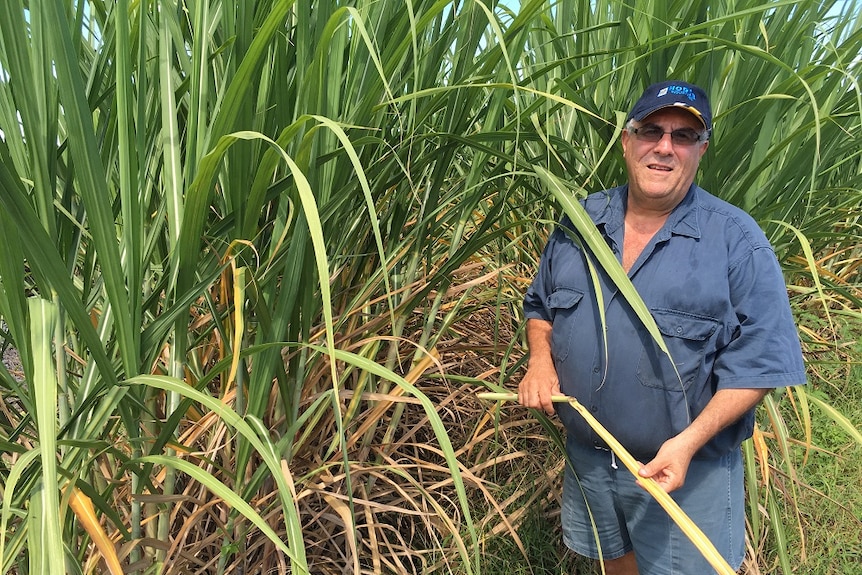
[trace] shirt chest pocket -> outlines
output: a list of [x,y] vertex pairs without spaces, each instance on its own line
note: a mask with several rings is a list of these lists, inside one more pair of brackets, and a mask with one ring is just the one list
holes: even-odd
[[648,335],[638,364],[637,377],[643,385],[670,391],[678,391],[687,390],[705,366],[705,360],[711,338],[719,326],[719,322],[710,318],[674,310],[652,309],[651,313],[663,337],[665,343],[676,366],[676,372],[669,358]]
[[564,362],[568,356],[572,343],[572,336],[577,315],[582,303],[584,292],[573,288],[557,288],[547,297],[547,306],[553,316],[552,342],[552,352],[556,365]]

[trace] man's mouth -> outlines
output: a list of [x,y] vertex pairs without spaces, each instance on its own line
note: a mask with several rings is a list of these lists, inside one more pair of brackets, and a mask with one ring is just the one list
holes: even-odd
[[656,164],[649,164],[647,167],[651,170],[655,170],[668,172],[672,171],[672,168],[668,166]]

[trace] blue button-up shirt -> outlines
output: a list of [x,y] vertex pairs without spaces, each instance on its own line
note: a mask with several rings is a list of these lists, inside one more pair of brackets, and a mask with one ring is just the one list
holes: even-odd
[[[525,317],[552,322],[552,354],[563,394],[577,398],[633,455],[645,462],[652,458],[664,441],[684,430],[720,388],[771,388],[805,383],[806,376],[798,337],[790,309],[784,279],[772,247],[751,216],[694,185],[647,245],[629,271],[629,277],[654,318],[676,366],[676,371],[619,291],[593,258],[603,298],[597,298],[584,247],[563,230],[575,228],[566,217],[552,234],[543,253],[538,273],[524,299]],[[615,254],[621,260],[627,185],[591,195],[581,202]],[[698,452],[697,457],[718,457],[739,446],[753,432],[754,410],[720,433]],[[568,404],[557,404],[560,418],[574,437],[584,444],[606,447]],[[597,305],[600,300],[604,305],[606,338]]]

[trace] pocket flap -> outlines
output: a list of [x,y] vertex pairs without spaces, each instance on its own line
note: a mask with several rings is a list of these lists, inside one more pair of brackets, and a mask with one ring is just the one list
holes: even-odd
[[548,297],[548,307],[554,309],[568,309],[574,307],[583,297],[583,292],[574,289],[566,288],[558,288],[551,293]]
[[718,322],[712,319],[674,310],[654,309],[651,312],[660,332],[664,335],[692,340],[701,341],[708,339],[718,328]]

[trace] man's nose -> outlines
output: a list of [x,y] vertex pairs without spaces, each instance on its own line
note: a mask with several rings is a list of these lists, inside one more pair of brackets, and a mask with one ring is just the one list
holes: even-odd
[[660,152],[664,154],[669,154],[673,152],[673,144],[671,136],[671,132],[664,132],[661,138],[655,145],[655,149]]

